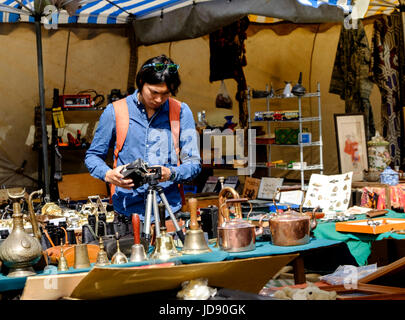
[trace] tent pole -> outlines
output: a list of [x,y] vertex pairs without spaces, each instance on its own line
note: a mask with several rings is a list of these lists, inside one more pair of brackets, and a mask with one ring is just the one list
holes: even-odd
[[48,161],[48,139],[46,125],[45,103],[44,90],[44,77],[43,70],[42,47],[42,43],[41,26],[40,22],[41,16],[37,15],[35,18],[36,40],[37,46],[37,53],[38,75],[39,90],[40,104],[41,124],[42,132],[42,141],[43,163],[44,176],[45,188],[45,200],[47,203],[50,199],[49,174]]

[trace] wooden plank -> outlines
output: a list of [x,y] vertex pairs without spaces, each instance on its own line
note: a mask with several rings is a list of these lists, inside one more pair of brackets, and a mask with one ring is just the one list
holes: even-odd
[[83,273],[61,274],[46,275],[44,276],[36,276],[28,277],[20,300],[56,300],[66,296],[68,296],[72,293],[74,289],[87,274],[87,272]]
[[81,299],[99,299],[116,297],[148,292],[170,290],[178,288],[180,290],[182,282],[200,278],[204,278],[208,279],[208,285],[214,287],[218,287],[249,292],[258,293],[264,286],[282,267],[286,265],[298,256],[298,254],[286,254],[262,257],[207,263],[186,264],[162,268],[148,269],[112,268],[104,267],[100,268],[94,267],[82,281],[75,288],[70,297]]
[[102,199],[108,197],[108,191],[106,183],[100,180],[93,177],[88,173],[81,173],[79,174],[73,174],[63,175],[62,180],[58,182],[59,195],[60,199],[64,199],[69,198],[74,201],[81,200],[87,200],[89,196],[99,195]]

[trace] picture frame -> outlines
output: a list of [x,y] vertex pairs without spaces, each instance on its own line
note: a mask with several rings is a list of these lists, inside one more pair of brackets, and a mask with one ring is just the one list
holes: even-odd
[[368,157],[365,127],[365,115],[361,113],[356,113],[352,114],[334,114],[335,130],[337,144],[339,172],[344,173],[353,172],[352,181],[363,181],[364,170],[368,170]]

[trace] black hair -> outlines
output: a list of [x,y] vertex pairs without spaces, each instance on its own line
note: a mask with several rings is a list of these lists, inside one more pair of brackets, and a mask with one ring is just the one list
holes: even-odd
[[181,83],[180,78],[178,72],[170,73],[167,68],[162,71],[157,71],[152,67],[143,67],[148,64],[154,63],[175,64],[170,58],[163,54],[162,55],[151,58],[144,62],[141,67],[136,77],[136,84],[139,91],[142,91],[143,85],[146,83],[151,84],[155,84],[166,83],[169,90],[172,95],[175,96]]

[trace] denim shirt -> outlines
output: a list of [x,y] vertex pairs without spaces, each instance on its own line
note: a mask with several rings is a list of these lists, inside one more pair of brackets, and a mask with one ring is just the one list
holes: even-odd
[[[169,112],[169,102],[166,101],[149,120],[144,106],[137,98],[138,89],[134,93],[126,98],[129,114],[129,126],[126,138],[117,160],[117,166],[127,164],[139,158],[143,159],[149,166],[160,165],[172,168],[175,172],[175,177],[173,181],[166,181],[159,184],[163,189],[165,195],[174,213],[181,209],[182,204],[178,187],[178,183],[192,179],[201,172],[201,162],[199,148],[199,143],[192,112],[186,103],[181,103],[180,122],[180,138],[179,144],[181,165],[177,165],[177,158],[170,129]],[[116,140],[116,123],[114,110],[112,104],[109,104],[100,117],[99,123],[90,147],[86,153],[85,163],[91,175],[104,181],[106,172],[111,169],[105,162],[109,148],[115,148]],[[130,190],[116,186],[112,199],[114,210],[119,213],[129,215],[136,213],[140,215],[142,221],[144,218],[148,184],[144,184],[140,188]],[[161,197],[157,196],[159,202]],[[154,217],[152,212],[152,221]]]

